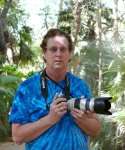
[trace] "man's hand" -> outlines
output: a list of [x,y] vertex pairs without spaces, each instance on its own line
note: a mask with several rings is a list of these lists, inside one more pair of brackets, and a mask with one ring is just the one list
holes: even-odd
[[94,113],[89,111],[85,111],[78,109],[74,108],[71,112],[71,114],[75,119],[76,121],[80,122],[84,120],[85,122],[86,119],[95,118],[95,114]]
[[95,136],[99,134],[101,126],[100,122],[95,113],[89,111],[85,111],[74,108],[71,112],[71,114],[74,118],[75,123],[87,134],[91,136]]
[[67,112],[67,105],[66,98],[59,97],[59,98],[54,99],[54,100],[50,106],[50,111],[48,115],[50,120],[52,124],[54,124],[60,120],[63,115]]

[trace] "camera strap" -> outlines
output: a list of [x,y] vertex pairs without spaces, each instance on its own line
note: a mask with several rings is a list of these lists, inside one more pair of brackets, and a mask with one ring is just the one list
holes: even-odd
[[48,93],[47,80],[48,79],[49,79],[58,86],[65,91],[64,92],[64,93],[67,100],[71,99],[70,98],[70,84],[69,80],[67,76],[65,76],[65,87],[62,86],[58,83],[49,77],[46,73],[45,69],[41,72],[40,73],[40,79],[41,89],[41,93],[45,100],[46,104],[46,107],[49,111],[49,106],[47,102]]

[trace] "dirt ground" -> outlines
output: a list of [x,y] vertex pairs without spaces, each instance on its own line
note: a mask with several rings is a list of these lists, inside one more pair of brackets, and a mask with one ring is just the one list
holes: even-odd
[[4,143],[0,143],[0,150],[24,150],[24,145],[18,145],[12,142],[6,142]]

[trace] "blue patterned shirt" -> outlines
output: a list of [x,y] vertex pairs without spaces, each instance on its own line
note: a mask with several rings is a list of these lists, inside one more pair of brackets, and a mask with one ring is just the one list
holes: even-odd
[[[69,112],[67,112],[61,119],[61,120],[50,128],[48,129],[38,137],[33,140],[26,143],[25,145],[25,149],[28,150],[88,150],[88,137],[77,125],[74,121],[73,117],[71,116]],[[40,73],[35,73],[35,74],[23,82],[22,82],[17,91],[12,105],[12,109],[9,118],[10,123],[15,123],[24,124],[34,122],[38,120],[48,114],[48,111],[46,107],[46,103],[44,97],[43,97],[41,92],[40,77]],[[90,98],[91,94],[90,90],[88,86],[85,81],[79,78],[68,72],[67,75],[68,78],[70,83],[70,95],[75,98],[79,98],[79,97],[83,96],[87,98]],[[65,91],[59,86],[49,79],[48,79],[47,83],[48,91],[47,103],[50,105],[56,93],[64,93]],[[65,85],[65,80],[63,80],[58,83],[59,84],[64,87]]]

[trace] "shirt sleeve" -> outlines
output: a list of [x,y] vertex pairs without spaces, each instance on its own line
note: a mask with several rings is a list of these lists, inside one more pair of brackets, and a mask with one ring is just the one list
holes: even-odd
[[20,86],[16,93],[14,98],[13,101],[11,109],[9,115],[9,122],[12,123],[18,123],[23,124],[27,123],[29,119],[28,110],[27,111],[28,107],[27,103],[28,95],[25,93],[27,93],[26,88],[22,86]]

